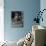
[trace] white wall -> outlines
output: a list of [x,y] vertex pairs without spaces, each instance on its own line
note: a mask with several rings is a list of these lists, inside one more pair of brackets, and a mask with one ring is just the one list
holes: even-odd
[[0,42],[4,41],[4,7],[3,9],[4,4],[3,1],[5,0],[0,0]]

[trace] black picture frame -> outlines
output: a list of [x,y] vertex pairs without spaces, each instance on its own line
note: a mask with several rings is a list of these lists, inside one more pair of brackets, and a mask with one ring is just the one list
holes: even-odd
[[11,14],[11,18],[12,26],[15,27],[23,27],[24,25],[23,26],[24,22],[24,17],[23,13],[24,15],[23,11],[12,11]]

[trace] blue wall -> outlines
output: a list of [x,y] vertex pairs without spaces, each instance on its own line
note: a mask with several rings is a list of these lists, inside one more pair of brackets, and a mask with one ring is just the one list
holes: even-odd
[[[4,24],[4,26],[5,30],[4,28],[5,34],[4,32],[5,38],[5,40],[10,41],[17,41],[21,38],[23,37],[31,30],[32,26],[32,19],[36,16],[35,13],[39,8],[40,10],[40,0],[5,0],[4,6],[5,4],[4,14],[4,18],[5,16],[4,21],[5,19]],[[24,11],[24,27],[22,28],[12,28],[11,25],[11,11]]]
[[[46,10],[43,12],[42,18],[43,16],[43,23],[41,20],[40,25],[41,25],[46,27]],[[46,0],[41,0],[40,3],[40,10],[43,11],[41,10],[46,9],[46,4]]]

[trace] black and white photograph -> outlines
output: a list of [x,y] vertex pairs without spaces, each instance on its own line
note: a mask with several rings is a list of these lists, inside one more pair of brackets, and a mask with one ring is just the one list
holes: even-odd
[[12,26],[15,27],[23,27],[23,16],[24,18],[23,13],[22,11],[13,11],[11,12],[11,16]]

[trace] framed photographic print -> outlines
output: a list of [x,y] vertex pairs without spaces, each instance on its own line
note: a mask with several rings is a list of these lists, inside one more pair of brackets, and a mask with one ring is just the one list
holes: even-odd
[[13,28],[14,27],[23,27],[24,20],[23,11],[12,11],[11,14],[11,19]]

